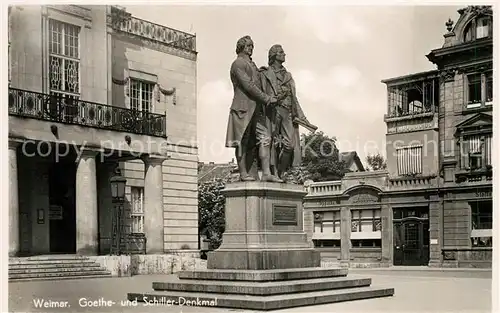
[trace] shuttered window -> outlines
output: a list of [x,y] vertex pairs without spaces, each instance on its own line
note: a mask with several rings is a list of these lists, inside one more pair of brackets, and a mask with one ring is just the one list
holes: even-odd
[[492,134],[486,135],[479,135],[467,136],[463,138],[462,145],[462,156],[461,169],[479,169],[485,166],[492,165]]
[[397,149],[397,156],[398,174],[402,176],[407,175],[416,175],[422,173],[422,145],[412,146],[404,147]]

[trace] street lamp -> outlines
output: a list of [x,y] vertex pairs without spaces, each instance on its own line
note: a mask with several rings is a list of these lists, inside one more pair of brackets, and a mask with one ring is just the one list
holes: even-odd
[[125,197],[125,192],[126,180],[122,175],[121,177],[121,172],[119,168],[118,167],[115,171],[115,175],[110,179],[111,191],[113,200],[116,201],[123,201]]

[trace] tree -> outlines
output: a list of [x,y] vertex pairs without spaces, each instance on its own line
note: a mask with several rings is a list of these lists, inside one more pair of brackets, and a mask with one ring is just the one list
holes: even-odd
[[368,165],[371,169],[375,171],[378,170],[382,170],[387,168],[387,165],[385,160],[383,156],[379,153],[372,155],[368,155],[366,158]]
[[225,230],[225,199],[221,192],[221,191],[225,186],[225,181],[222,179],[217,179],[210,181],[198,184],[198,191],[199,227],[200,234],[206,236],[210,243],[210,249],[217,249],[220,245],[222,241],[222,235]]
[[339,152],[336,146],[336,138],[327,136],[322,132],[318,132],[305,135],[307,134],[302,134],[301,138],[302,150],[302,158],[301,167],[293,169],[287,173],[287,180],[296,183],[303,184],[306,180],[321,181],[338,180],[342,178],[346,172],[344,162],[339,160]]

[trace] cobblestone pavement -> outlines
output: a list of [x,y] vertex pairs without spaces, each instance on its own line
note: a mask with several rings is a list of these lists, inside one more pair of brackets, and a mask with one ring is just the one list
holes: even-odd
[[[395,293],[393,297],[320,305],[280,310],[280,312],[422,312],[463,312],[478,313],[491,311],[491,272],[485,271],[413,271],[367,270],[351,269],[348,277],[371,277],[374,286],[395,288]],[[243,311],[209,307],[165,306],[150,306],[146,307],[140,304],[136,307],[126,307],[121,305],[121,301],[126,299],[127,292],[146,292],[151,291],[151,282],[165,280],[165,275],[150,275],[125,278],[109,278],[51,281],[13,282],[9,283],[9,312],[150,312],[195,313],[230,312]],[[36,308],[35,303],[43,300],[62,301],[67,302],[68,307]],[[95,307],[86,307],[79,304],[80,299],[95,300],[101,300],[101,306]],[[115,304],[108,306],[103,301],[111,301]]]

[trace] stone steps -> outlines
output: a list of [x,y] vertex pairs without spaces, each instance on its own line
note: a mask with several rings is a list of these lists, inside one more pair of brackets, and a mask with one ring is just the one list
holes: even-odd
[[9,282],[22,282],[41,281],[65,280],[84,279],[108,278],[112,276],[108,275],[108,274],[104,275],[100,275],[92,274],[91,275],[69,276],[51,277],[51,276],[20,278],[13,279],[9,279]]
[[233,294],[240,294],[260,296],[315,291],[371,286],[371,278],[356,279],[338,278],[321,278],[319,279],[311,279],[295,281],[291,281],[259,282],[224,282],[223,284],[219,281],[198,281],[184,282],[180,281],[168,282],[153,282],[153,290],[158,291],[163,291],[174,290],[186,292],[224,293]]
[[9,269],[15,270],[24,269],[30,269],[61,268],[65,269],[72,268],[79,268],[100,267],[100,265],[91,261],[86,262],[82,262],[74,263],[70,262],[64,263],[38,262],[33,264],[29,263],[9,264]]
[[9,281],[51,280],[67,279],[86,278],[111,277],[111,273],[99,264],[83,256],[71,255],[60,256],[56,255],[53,256],[39,256],[33,257],[9,258]]
[[152,293],[148,290],[144,293],[130,293],[126,296],[129,301],[148,302],[157,305],[180,305],[182,301],[195,301],[190,305],[223,307],[237,309],[270,310],[303,306],[390,296],[394,295],[394,288],[371,288],[372,278],[347,278],[347,268],[314,268],[266,270],[213,270],[183,271],[174,276],[170,276],[166,282],[152,282],[152,288],[156,292]]
[[330,277],[345,277],[348,273],[348,269],[344,268],[300,268],[296,269],[261,270],[210,270],[182,271],[177,274],[180,279],[214,280],[257,281],[261,282],[270,281],[296,280],[303,279],[323,278]]
[[302,293],[260,296],[225,294],[189,293],[170,291],[168,295],[160,294],[140,294],[128,293],[128,301],[148,302],[149,304],[180,305],[204,306],[209,307],[232,308],[240,308],[252,310],[272,310],[296,307],[348,301],[391,296],[395,293],[393,288],[378,289],[371,287],[359,287],[357,288],[339,289],[308,292]]

